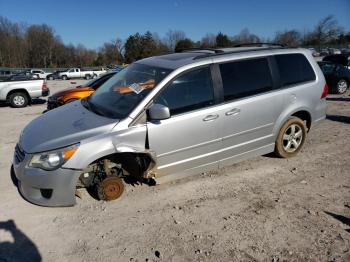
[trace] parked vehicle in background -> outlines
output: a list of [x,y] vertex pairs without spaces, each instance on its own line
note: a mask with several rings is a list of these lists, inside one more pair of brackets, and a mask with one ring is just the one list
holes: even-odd
[[60,72],[64,72],[62,71],[55,71],[55,72],[48,74],[46,77],[47,80],[53,80],[60,79],[59,74]]
[[320,56],[328,56],[330,54],[328,50],[329,49],[321,49],[320,54]]
[[330,55],[331,54],[336,55],[341,54],[341,51],[339,49],[333,48],[329,48],[328,50]]
[[320,53],[315,50],[315,48],[308,48],[311,52],[314,57],[316,57],[320,56]]
[[342,49],[341,50],[341,54],[346,55],[350,55],[350,49],[348,48],[344,48]]
[[7,81],[16,81],[31,80],[38,79],[37,75],[29,74],[31,73],[27,73],[21,72],[23,73],[18,73],[11,76],[4,80]]
[[329,88],[329,92],[333,94],[342,94],[346,92],[349,87],[350,83],[350,70],[346,67],[340,64],[329,62],[321,61],[323,62],[318,62],[319,65],[326,79]]
[[326,104],[327,86],[322,72],[309,51],[301,48],[263,47],[248,47],[189,51],[147,58],[133,63],[105,83],[93,94],[87,98],[48,112],[35,119],[25,127],[15,148],[13,166],[22,196],[32,203],[47,206],[63,206],[74,205],[76,188],[84,187],[94,189],[100,199],[107,200],[117,199],[123,192],[124,186],[123,179],[128,176],[135,180],[151,183],[169,180],[220,168],[250,158],[272,152],[283,158],[294,157],[302,148],[312,125],[326,118]]
[[[31,99],[47,96],[49,95],[49,88],[47,87],[46,80],[29,78],[23,74],[19,76],[23,78],[20,80],[14,76],[12,76],[8,79],[0,83],[0,101],[4,101],[9,102],[11,106],[16,108],[23,107],[27,106],[31,101]],[[27,77],[26,79],[23,77]]]
[[15,74],[11,71],[9,70],[0,70],[0,81],[7,79],[11,76]]
[[113,72],[110,72],[112,73],[107,73],[103,75],[96,79],[93,79],[84,84],[81,85],[74,88],[69,89],[58,92],[54,94],[48,98],[47,109],[50,110],[68,103],[81,99],[85,98],[89,96],[93,93],[104,83],[109,79],[117,73]]
[[42,70],[38,69],[31,69],[27,71],[26,72],[26,73],[31,74],[35,77],[36,76],[37,76],[36,78],[42,79],[46,79],[46,78],[49,73],[46,72]]
[[91,78],[96,78],[103,74],[107,72],[107,69],[102,67],[100,68],[99,68],[95,70],[93,70],[93,77]]
[[350,54],[346,55],[342,54],[337,54],[335,55],[330,55],[323,58],[322,61],[325,61],[337,63],[342,65],[350,69]]
[[70,68],[65,71],[61,72],[58,74],[59,76],[62,80],[66,80],[74,78],[84,78],[88,80],[92,78],[94,74],[94,71],[90,70],[86,70],[78,68]]

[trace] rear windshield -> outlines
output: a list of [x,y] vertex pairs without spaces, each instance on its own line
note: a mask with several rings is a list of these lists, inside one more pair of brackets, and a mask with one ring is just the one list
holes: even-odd
[[286,86],[315,80],[316,78],[315,74],[310,64],[304,55],[300,54],[285,54],[281,55],[275,55],[276,60],[279,70],[281,81],[282,86]]

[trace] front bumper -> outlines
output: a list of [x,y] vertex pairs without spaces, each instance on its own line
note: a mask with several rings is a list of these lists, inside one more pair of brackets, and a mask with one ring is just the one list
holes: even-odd
[[37,168],[32,168],[27,165],[31,159],[31,155],[25,154],[22,149],[23,156],[19,157],[18,148],[16,145],[15,156],[14,154],[13,164],[15,175],[18,180],[18,188],[22,196],[31,203],[44,206],[71,206],[76,203],[75,194],[77,182],[82,171],[60,168],[53,171],[47,171]]

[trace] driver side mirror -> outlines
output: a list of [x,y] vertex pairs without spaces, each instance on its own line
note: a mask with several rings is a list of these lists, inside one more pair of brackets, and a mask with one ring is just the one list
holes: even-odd
[[148,115],[151,121],[152,120],[162,120],[170,118],[170,111],[168,107],[161,104],[153,104],[148,110]]

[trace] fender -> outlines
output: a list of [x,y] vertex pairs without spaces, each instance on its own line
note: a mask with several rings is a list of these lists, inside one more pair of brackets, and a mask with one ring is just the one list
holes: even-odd
[[98,159],[116,154],[131,153],[136,153],[147,154],[151,158],[154,163],[156,163],[155,153],[146,148],[146,143],[147,129],[146,125],[141,125],[139,126],[131,127],[127,129],[116,131],[114,131],[90,138],[82,141],[77,151],[73,156],[63,167],[64,168],[77,169],[82,170]]
[[291,106],[287,107],[280,115],[275,124],[273,131],[273,135],[275,139],[277,138],[279,131],[282,126],[287,120],[289,117],[300,111],[305,111],[309,113],[312,122],[312,117],[310,108],[305,107],[300,105],[297,103]]

